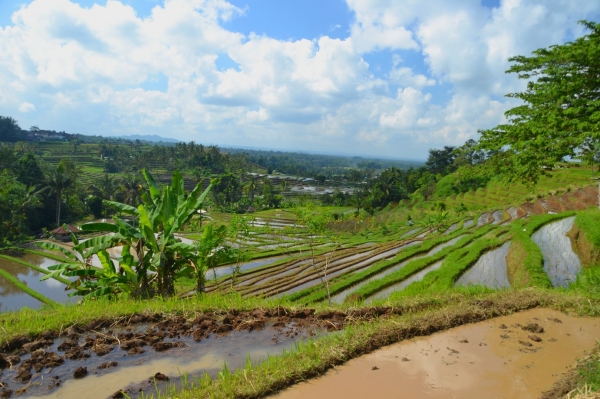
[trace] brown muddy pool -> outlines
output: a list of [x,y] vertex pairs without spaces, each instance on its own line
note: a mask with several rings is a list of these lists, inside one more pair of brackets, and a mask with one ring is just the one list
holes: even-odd
[[298,384],[272,397],[279,399],[312,398],[479,398],[538,398],[543,391],[548,390],[577,359],[583,357],[586,350],[592,349],[600,332],[600,319],[572,317],[550,309],[535,309],[464,326],[428,336],[412,339],[387,347],[353,360],[328,372],[325,376]]
[[[121,389],[133,398],[164,391],[167,386],[181,386],[181,376],[188,375],[188,382],[206,373],[215,378],[225,365],[231,371],[245,365],[247,361],[258,362],[270,356],[281,354],[284,349],[289,350],[298,342],[311,336],[323,334],[325,330],[305,328],[292,322],[282,326],[268,325],[263,329],[247,331],[235,330],[222,334],[213,333],[197,342],[190,336],[167,336],[159,342],[168,345],[168,349],[157,349],[156,344],[139,346],[135,342],[138,336],[147,336],[152,331],[158,331],[153,325],[144,324],[128,329],[99,329],[77,336],[73,347],[73,338],[65,337],[55,339],[52,344],[21,355],[13,367],[2,370],[0,380],[6,387],[0,390],[0,395],[9,390],[13,391],[9,397],[72,398],[109,398]],[[50,356],[63,359],[37,367],[35,360],[27,378],[22,369],[25,362]],[[98,339],[104,337],[120,337],[120,342],[114,339],[98,345]],[[86,375],[82,378],[76,378],[76,370],[86,367]],[[158,372],[167,377],[169,381],[153,379]],[[102,353],[101,345],[108,345],[106,353]],[[18,390],[26,388],[24,392],[18,396]]]

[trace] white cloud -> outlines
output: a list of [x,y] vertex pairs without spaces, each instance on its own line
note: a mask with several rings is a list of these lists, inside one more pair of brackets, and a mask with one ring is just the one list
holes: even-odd
[[20,104],[18,109],[19,109],[20,112],[25,113],[31,112],[36,110],[36,108],[33,104],[26,102],[24,102]]
[[[501,95],[522,88],[522,82],[503,73],[509,67],[508,57],[564,41],[584,32],[575,22],[600,11],[600,3],[563,0],[503,0],[497,9],[484,8],[478,0],[442,1],[346,0],[354,15],[348,38],[338,39],[327,37],[279,40],[266,36],[246,35],[226,29],[225,21],[244,17],[244,11],[223,0],[166,0],[159,3],[146,18],[140,18],[132,7],[115,0],[85,8],[67,0],[33,0],[12,15],[13,24],[0,29],[0,88],[0,106],[7,115],[18,115],[23,126],[34,124],[51,129],[98,134],[155,133],[199,142],[235,145],[256,145],[313,150],[424,157],[429,147],[458,144],[477,135],[477,129],[489,128],[503,121],[503,112],[515,103]],[[395,53],[389,69],[376,75],[365,59],[382,50]],[[221,71],[217,67],[219,57],[226,54],[238,66]],[[158,81],[164,82],[165,88],[153,89]]]

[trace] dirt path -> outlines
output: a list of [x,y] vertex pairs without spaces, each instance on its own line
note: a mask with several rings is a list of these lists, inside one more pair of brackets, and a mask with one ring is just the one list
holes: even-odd
[[600,333],[600,319],[570,317],[557,311],[546,309],[534,309],[516,314],[456,328],[427,337],[408,340],[385,348],[353,360],[329,372],[324,376],[295,386],[273,397],[279,399],[313,398],[438,398],[537,398],[544,390],[548,390],[574,362],[593,346]]

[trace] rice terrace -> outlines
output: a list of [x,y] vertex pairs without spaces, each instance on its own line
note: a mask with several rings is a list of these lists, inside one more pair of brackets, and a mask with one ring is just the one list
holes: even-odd
[[[150,8],[137,2],[32,0],[23,4],[10,1],[0,11],[13,17],[0,20],[0,55],[0,82],[11,81],[11,93],[0,97],[0,170],[0,398],[547,398],[600,398],[600,31],[598,4],[576,7],[565,1],[547,7],[540,2],[481,1],[466,6],[443,1],[444,11],[418,11],[416,5],[334,0],[309,24],[308,9],[322,4],[283,2],[266,9],[262,2],[165,0]],[[461,36],[459,26],[448,27],[455,11],[478,26],[479,38]],[[29,38],[36,38],[67,58],[44,62]],[[72,19],[74,25],[59,32],[51,24]],[[60,10],[45,26],[34,18]],[[562,35],[541,37],[547,24]],[[120,31],[128,26],[136,32],[136,42]],[[519,22],[518,13],[530,15],[528,23]],[[384,58],[392,69],[381,73]]]

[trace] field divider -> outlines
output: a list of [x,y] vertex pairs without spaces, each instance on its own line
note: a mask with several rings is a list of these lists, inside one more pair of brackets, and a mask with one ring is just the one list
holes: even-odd
[[[357,299],[363,300],[392,285],[399,283],[405,279],[418,272],[430,265],[444,258],[449,254],[467,245],[476,239],[498,227],[494,225],[487,225],[477,229],[470,235],[465,236],[455,244],[445,248],[433,255],[424,258],[420,258],[408,263],[402,268],[388,275],[381,279],[373,281],[355,291],[350,295]],[[427,252],[425,249],[417,253],[419,254]],[[408,259],[407,255],[403,260]],[[397,260],[399,264],[401,260]],[[411,256],[418,254],[414,253]]]
[[[294,275],[286,276],[278,281],[267,285],[268,292],[264,292],[264,284],[255,287],[251,292],[262,290],[261,294],[276,295],[319,278],[318,274],[315,270],[315,267],[319,268],[319,265],[327,260],[323,258],[320,259],[315,259],[315,264],[310,263],[300,266],[300,270]],[[406,240],[408,242],[396,243],[387,243],[375,249],[367,247],[363,248],[359,251],[348,249],[344,250],[345,252],[334,255],[335,256],[327,261],[331,263],[339,261],[351,256],[366,254],[362,257],[354,259],[350,262],[337,265],[326,271],[329,273],[334,273],[367,261],[369,256],[374,257],[386,252],[408,244],[413,241]],[[310,257],[304,259],[310,261]]]
[[[330,293],[332,296],[348,289],[358,284],[362,281],[385,271],[415,256],[425,254],[438,245],[442,244],[464,234],[471,234],[470,228],[465,229],[459,228],[450,234],[442,235],[434,239],[424,241],[419,245],[405,250],[399,253],[391,260],[383,260],[379,261],[365,270],[334,282],[330,287]],[[294,294],[288,298],[292,301],[298,301],[302,299],[302,303],[319,302],[317,301],[327,300],[327,293],[323,288],[315,290],[304,290]],[[465,223],[461,223],[460,227]]]

